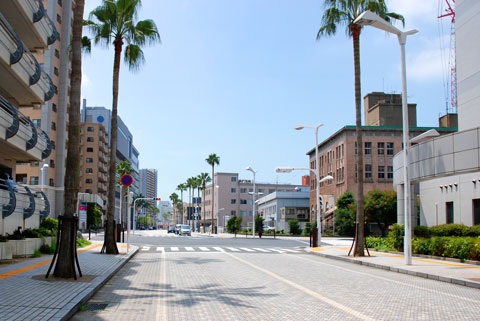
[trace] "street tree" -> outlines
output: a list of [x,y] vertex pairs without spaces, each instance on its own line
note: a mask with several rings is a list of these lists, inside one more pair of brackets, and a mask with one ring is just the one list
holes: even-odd
[[258,234],[260,239],[262,237],[263,233],[264,218],[258,213],[257,212],[255,219],[255,225],[256,231]]
[[355,232],[356,210],[355,196],[352,192],[347,191],[339,197],[336,201],[336,209],[334,213],[335,217],[335,224],[337,233],[342,236],[354,236]]
[[209,174],[204,172],[204,173],[199,174],[198,178],[199,177],[200,178],[202,187],[203,195],[202,200],[203,210],[202,208],[203,223],[204,233],[206,233],[206,223],[205,204],[205,197],[206,183],[210,182],[211,180]]
[[236,239],[236,235],[241,229],[242,217],[240,216],[232,216],[227,222],[227,232],[236,234],[234,235]]
[[[361,88],[360,65],[360,34],[362,26],[353,22],[355,19],[366,10],[370,10],[386,20],[386,21],[397,20],[404,22],[404,17],[396,13],[388,12],[385,0],[324,0],[324,4],[325,10],[322,19],[321,26],[317,33],[317,40],[323,37],[335,35],[338,27],[341,26],[346,26],[346,34],[353,39],[354,62],[355,84],[355,103],[356,125],[356,144],[358,147],[358,152],[356,156],[357,166],[357,222],[364,222],[365,217],[364,210],[364,198],[363,194],[364,174],[363,147],[361,116]],[[357,224],[355,236],[355,241],[354,256],[364,256],[364,236],[365,238],[364,224]]]
[[382,237],[386,237],[386,231],[389,225],[396,223],[397,219],[397,194],[394,190],[390,190],[382,191],[378,189],[374,189],[369,192],[365,198],[365,209],[366,219],[368,222],[377,223],[382,233]]
[[62,229],[61,237],[58,256],[54,271],[54,276],[64,278],[73,278],[75,274],[74,259],[74,251],[76,239],[76,231],[73,227],[74,221],[74,214],[78,210],[76,207],[80,183],[80,107],[82,71],[82,37],[84,4],[84,0],[78,0],[73,13],[71,64],[70,103],[68,119],[69,123],[68,138],[69,142],[67,152],[64,186],[64,219]]
[[118,123],[117,116],[121,54],[125,43],[124,61],[132,71],[138,70],[140,66],[145,60],[143,52],[141,48],[148,44],[153,44],[160,41],[160,37],[155,24],[153,20],[147,20],[137,21],[138,12],[141,6],[141,0],[102,0],[101,5],[93,9],[85,23],[93,34],[94,41],[95,45],[100,43],[107,47],[112,41],[114,48],[113,83],[113,92],[110,137],[109,174],[107,204],[107,233],[105,233],[105,249],[107,254],[118,254],[118,249],[116,245],[114,234],[115,190],[115,170],[117,143],[117,129]]
[[177,190],[179,190],[181,194],[181,198],[182,210],[180,212],[181,214],[180,221],[176,223],[184,224],[183,223],[184,214],[183,205],[183,192],[187,190],[187,187],[185,183],[182,183],[177,186]]
[[211,226],[212,232],[213,234],[215,230],[214,225],[215,225],[214,218],[214,202],[215,188],[214,169],[215,165],[219,165],[220,161],[220,157],[218,156],[214,153],[212,153],[206,158],[206,162],[212,167],[212,192],[211,221]]
[[169,197],[173,204],[173,213],[174,221],[176,221],[176,211],[175,213],[177,202],[179,201],[178,194],[174,193],[172,193]]

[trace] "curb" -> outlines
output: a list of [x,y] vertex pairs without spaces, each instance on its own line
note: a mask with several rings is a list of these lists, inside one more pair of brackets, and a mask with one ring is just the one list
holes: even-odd
[[83,303],[86,302],[118,272],[125,264],[129,262],[131,258],[137,254],[139,250],[138,246],[134,251],[130,252],[128,256],[120,262],[120,264],[110,273],[108,275],[100,276],[96,279],[84,290],[76,296],[67,304],[54,315],[50,320],[61,321],[65,320],[69,320],[78,310]]
[[393,272],[405,274],[444,282],[459,285],[480,289],[480,282],[473,281],[464,279],[451,278],[427,273],[408,270],[403,268],[399,268],[391,266],[380,264],[356,260],[352,258],[344,257],[311,251],[308,247],[304,249],[308,253],[321,256],[326,258],[333,259],[354,264],[357,264],[385,270]]

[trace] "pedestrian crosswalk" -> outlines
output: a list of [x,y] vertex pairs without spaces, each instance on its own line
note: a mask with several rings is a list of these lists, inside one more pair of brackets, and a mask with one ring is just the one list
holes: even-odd
[[303,251],[298,248],[254,248],[238,247],[240,248],[232,247],[205,247],[201,246],[197,247],[170,247],[148,246],[143,246],[139,249],[143,252],[173,252],[171,253],[180,252],[216,252],[253,253],[282,253],[280,254],[289,253],[300,253]]

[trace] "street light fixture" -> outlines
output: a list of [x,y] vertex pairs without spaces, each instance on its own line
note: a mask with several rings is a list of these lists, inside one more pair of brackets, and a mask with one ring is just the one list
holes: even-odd
[[319,198],[320,200],[319,191],[319,184],[324,182],[328,180],[333,180],[333,178],[330,174],[326,176],[321,179],[319,179],[318,168],[314,170],[310,168],[303,168],[283,167],[278,167],[274,170],[278,173],[289,173],[295,170],[306,170],[310,171],[313,175],[315,175],[317,183],[316,192],[316,215],[317,219],[318,237],[318,243],[320,246],[321,239],[322,223],[321,218],[319,214],[319,211],[321,214],[321,208],[319,205]]
[[402,119],[403,125],[403,144],[404,148],[403,155],[404,165],[403,169],[404,179],[404,214],[405,226],[404,249],[406,264],[411,266],[412,262],[411,232],[410,199],[410,183],[408,170],[409,166],[409,135],[408,112],[407,93],[406,78],[405,47],[407,36],[415,34],[419,31],[415,29],[405,32],[400,30],[376,14],[367,10],[358,17],[354,22],[354,23],[365,26],[370,25],[378,29],[397,35],[401,51],[402,92],[402,107],[403,115]]
[[313,126],[298,124],[296,124],[294,128],[296,130],[301,130],[305,128],[310,128],[314,129],[315,137],[315,164],[316,172],[315,170],[317,186],[316,187],[316,202],[317,206],[316,211],[317,218],[318,236],[318,243],[320,246],[321,236],[321,231],[318,224],[318,215],[319,189],[318,182],[320,175],[319,176],[318,155],[318,129],[324,125],[322,124],[318,124],[317,126]]
[[253,218],[252,227],[253,227],[252,232],[252,236],[255,237],[255,206],[256,208],[255,197],[256,190],[255,185],[255,179],[256,171],[252,168],[249,166],[248,166],[244,169],[253,173],[253,195],[252,193],[253,199],[253,213],[252,220]]

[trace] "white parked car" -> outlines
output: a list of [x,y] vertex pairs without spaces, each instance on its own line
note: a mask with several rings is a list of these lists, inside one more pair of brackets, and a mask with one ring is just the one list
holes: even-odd
[[180,227],[179,234],[182,235],[186,235],[191,236],[191,227],[188,225],[181,225]]

